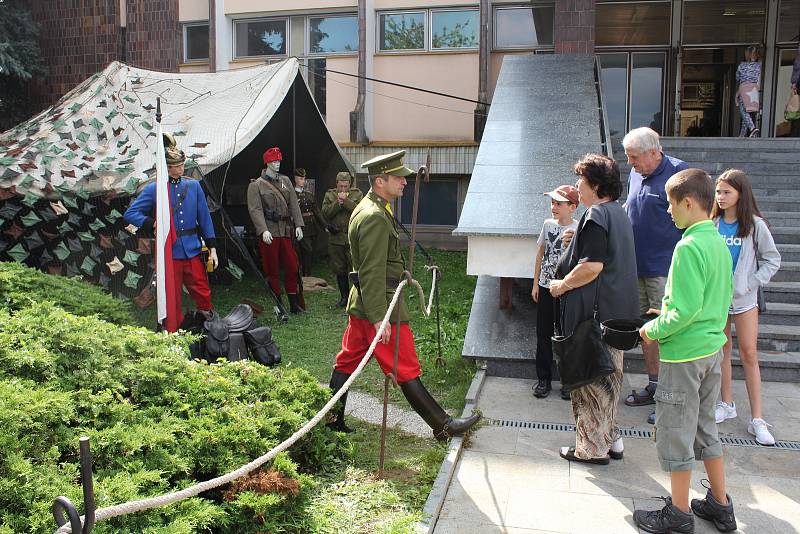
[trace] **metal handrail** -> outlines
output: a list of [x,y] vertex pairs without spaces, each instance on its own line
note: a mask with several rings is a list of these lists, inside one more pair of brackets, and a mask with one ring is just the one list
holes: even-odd
[[595,78],[598,101],[598,109],[600,113],[600,127],[602,139],[602,143],[605,155],[613,159],[614,159],[612,143],[606,109],[603,98],[600,61],[599,56],[595,55]]

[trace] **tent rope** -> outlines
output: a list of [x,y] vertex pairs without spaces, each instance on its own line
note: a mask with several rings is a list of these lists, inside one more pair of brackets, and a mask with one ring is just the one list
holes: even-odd
[[[317,414],[291,436],[265,454],[235,470],[228,473],[186,488],[182,490],[144,499],[132,501],[95,510],[95,521],[100,521],[167,505],[184,500],[229,483],[248,474],[272,459],[279,453],[288,449],[316,426],[347,391],[369,361],[381,336],[389,324],[391,315],[399,299],[403,289],[409,282],[417,288],[421,303],[424,303],[424,292],[419,282],[409,277],[409,279],[403,279],[398,285],[379,328],[368,349],[355,371]],[[438,267],[425,267],[433,273],[431,292],[432,296],[436,286]],[[53,534],[64,534],[73,532],[70,524],[62,524]],[[426,306],[421,306],[426,317],[430,316],[431,302]],[[80,523],[84,524],[85,516],[80,516]]]

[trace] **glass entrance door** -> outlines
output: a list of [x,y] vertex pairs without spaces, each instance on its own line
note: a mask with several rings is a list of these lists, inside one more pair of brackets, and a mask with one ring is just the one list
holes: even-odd
[[611,52],[598,54],[600,61],[604,102],[608,119],[614,154],[623,154],[621,140],[630,129],[645,126],[649,127],[660,133],[663,129],[663,93],[666,62],[666,52]]
[[736,135],[732,132],[738,132],[738,114],[735,108],[734,96],[736,88],[735,74],[737,65],[737,50],[733,47],[724,48],[684,50],[679,82],[679,104],[680,118],[678,135],[692,137],[715,137]]

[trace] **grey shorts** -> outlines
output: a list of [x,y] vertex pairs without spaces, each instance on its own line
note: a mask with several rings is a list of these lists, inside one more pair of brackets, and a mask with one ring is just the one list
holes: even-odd
[[640,314],[645,315],[649,309],[661,310],[663,297],[665,293],[666,277],[638,277],[638,285],[640,309]]
[[664,472],[692,470],[695,460],[706,460],[723,456],[714,415],[716,402],[719,395],[721,382],[720,365],[722,349],[711,356],[687,362],[675,363],[661,362],[659,370],[659,383],[655,394],[656,406],[656,445],[659,461]]

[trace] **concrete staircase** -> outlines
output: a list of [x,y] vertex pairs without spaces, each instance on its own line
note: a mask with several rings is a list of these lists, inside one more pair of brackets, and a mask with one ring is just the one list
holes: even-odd
[[[764,380],[800,382],[800,208],[800,139],[698,138],[661,138],[665,153],[681,158],[691,166],[704,169],[715,178],[728,168],[737,168],[747,172],[753,186],[759,206],[771,226],[772,233],[782,257],[782,267],[765,289],[767,311],[761,315],[758,342]],[[638,369],[635,353],[630,365]]]

